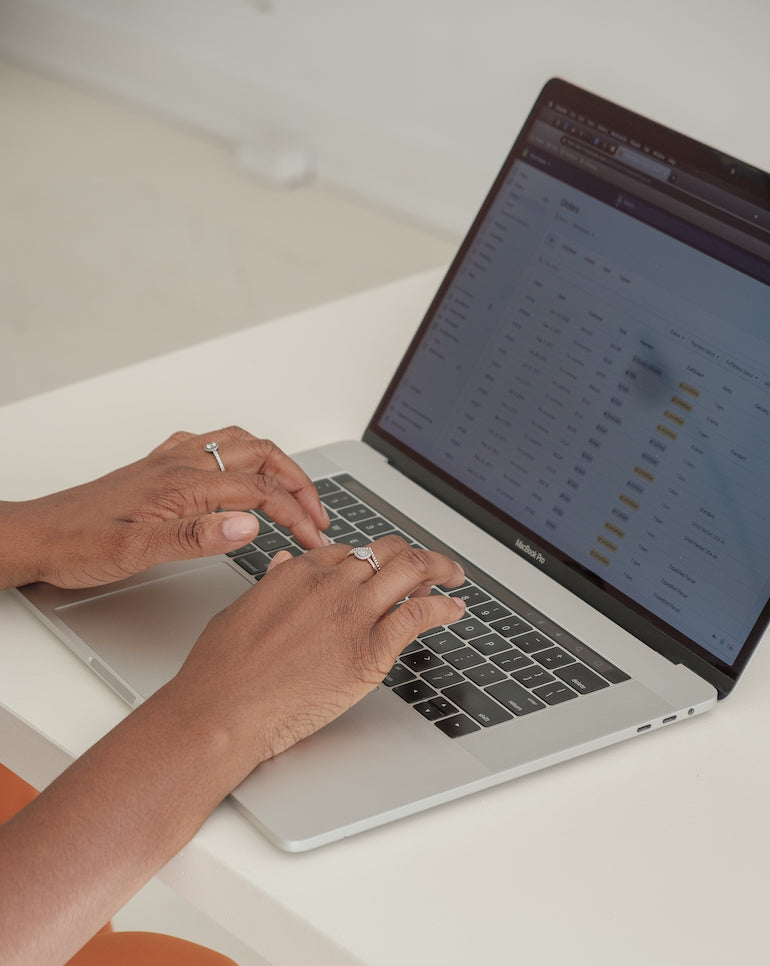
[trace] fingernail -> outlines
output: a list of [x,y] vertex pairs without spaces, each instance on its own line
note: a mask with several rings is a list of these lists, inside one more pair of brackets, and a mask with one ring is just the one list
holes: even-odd
[[327,535],[321,531],[319,531],[319,536],[324,546],[329,545],[333,542],[331,540]]
[[227,517],[222,521],[221,533],[229,541],[243,543],[253,538],[258,532],[258,523],[255,517],[249,514],[240,514]]
[[464,613],[466,609],[466,602],[459,598],[455,597],[456,598],[451,598],[456,604],[460,613]]

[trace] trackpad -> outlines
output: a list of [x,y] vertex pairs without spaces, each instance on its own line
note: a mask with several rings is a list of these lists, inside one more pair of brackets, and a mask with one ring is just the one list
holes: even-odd
[[196,640],[210,619],[248,589],[249,583],[220,559],[212,565],[158,578],[55,609],[57,616],[91,648],[102,662],[122,676],[142,696],[147,697],[173,677],[181,666]]

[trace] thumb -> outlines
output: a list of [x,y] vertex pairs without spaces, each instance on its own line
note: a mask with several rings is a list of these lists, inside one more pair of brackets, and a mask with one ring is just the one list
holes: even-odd
[[175,557],[182,559],[215,555],[230,552],[248,543],[259,533],[259,522],[255,516],[246,512],[207,513],[198,517],[169,521],[169,559]]

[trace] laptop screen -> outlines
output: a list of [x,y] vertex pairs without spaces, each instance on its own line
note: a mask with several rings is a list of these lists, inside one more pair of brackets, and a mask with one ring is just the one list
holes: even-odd
[[699,670],[713,668],[724,691],[742,668],[770,616],[770,242],[770,179],[753,169],[558,80],[545,87],[364,437],[427,487],[620,623],[679,659],[686,650]]

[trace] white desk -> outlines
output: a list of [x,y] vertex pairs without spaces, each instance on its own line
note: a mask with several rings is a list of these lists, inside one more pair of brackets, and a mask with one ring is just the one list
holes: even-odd
[[[491,963],[670,964],[764,963],[770,802],[767,743],[770,732],[770,649],[764,647],[733,697],[703,717],[308,854],[286,855],[273,848],[225,802],[194,839],[161,873],[162,879],[278,966],[341,964]],[[359,435],[440,277],[434,272],[21,402],[0,409],[0,494],[13,500],[62,488],[135,458],[177,427],[205,431],[235,421],[293,451],[330,438]],[[44,784],[127,713],[122,703],[6,592],[0,599],[0,758],[36,784]],[[352,349],[341,352],[336,338],[352,334]],[[285,359],[282,371],[273,370],[267,356]]]

